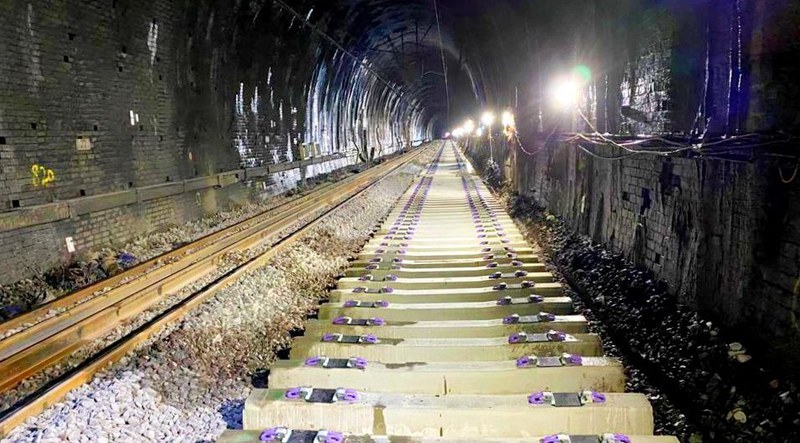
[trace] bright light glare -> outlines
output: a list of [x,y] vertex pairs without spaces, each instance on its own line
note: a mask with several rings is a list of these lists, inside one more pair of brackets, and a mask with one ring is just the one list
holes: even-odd
[[446,132],[444,136],[444,138],[449,139],[451,137],[451,133],[450,132]]
[[479,127],[476,133],[476,134],[478,137],[482,137],[484,132],[484,128],[482,126],[480,129]]
[[461,138],[464,134],[464,132],[465,132],[463,128],[460,127],[453,130],[452,135],[457,138]]
[[475,124],[471,119],[466,121],[463,127],[464,131],[465,131],[466,135],[470,135],[475,129]]
[[502,115],[502,125],[507,128],[510,127],[514,127],[515,125],[515,119],[513,114],[509,111],[505,111]]
[[553,85],[551,92],[551,97],[554,104],[559,107],[566,110],[574,106],[578,100],[578,91],[579,89],[577,84],[574,80],[568,79],[564,79]]
[[495,119],[495,115],[493,113],[489,112],[485,112],[482,116],[481,118],[481,122],[483,125],[488,127],[492,125]]

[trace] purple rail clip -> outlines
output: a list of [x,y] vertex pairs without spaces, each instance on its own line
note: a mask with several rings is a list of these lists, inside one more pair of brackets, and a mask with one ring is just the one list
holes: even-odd
[[525,356],[518,358],[516,361],[516,366],[519,368],[525,368],[531,366],[536,363],[535,357],[529,356]]
[[508,284],[506,282],[502,282],[492,288],[494,289],[492,290],[499,291],[505,290],[508,288]]
[[305,366],[313,367],[318,366],[323,361],[322,358],[318,357],[312,357],[305,360]]
[[325,437],[324,443],[344,443],[345,439],[344,434],[339,432],[328,431],[326,436]]
[[509,335],[508,342],[510,344],[516,344],[526,340],[527,336],[523,333],[515,333],[510,336]]
[[[503,324],[507,325],[516,324],[520,321],[519,320],[520,316],[517,314],[513,314],[503,318]],[[498,303],[499,305],[499,300]]]
[[539,321],[544,322],[552,322],[556,320],[556,315],[554,314],[549,313],[545,312],[540,312],[538,315]]
[[368,325],[378,326],[382,326],[385,325],[385,321],[383,318],[379,317],[373,317],[375,318],[370,318],[368,321]]
[[[358,306],[360,302],[356,300],[349,300],[345,302],[343,306],[346,308],[358,307],[356,306]],[[353,292],[358,292],[354,290]],[[357,291],[360,292],[364,292],[362,291]],[[361,288],[357,288],[355,289],[359,289]]]
[[544,297],[540,296],[542,295],[537,295],[533,294],[535,295],[530,295],[528,298],[528,302],[533,304],[540,303],[544,302]]
[[[388,301],[383,300],[379,300],[373,303],[376,307],[380,307],[385,308],[389,306],[390,305]],[[392,290],[394,289],[386,287],[388,288],[384,288],[383,292],[387,292],[388,293],[394,291]]]
[[393,274],[389,274],[384,277],[384,281],[389,281],[394,282],[398,280],[398,276]]
[[521,284],[522,288],[533,288],[535,287],[535,283],[532,281],[523,281]]
[[359,339],[364,343],[370,344],[374,344],[378,342],[378,337],[373,334],[366,334]]
[[279,428],[270,428],[265,430],[260,434],[259,439],[262,442],[269,442],[276,441],[284,436],[279,434]]
[[496,262],[492,262],[488,264],[487,263],[486,268],[496,268],[500,265]]
[[511,296],[505,296],[507,297],[502,297],[497,300],[497,305],[500,306],[506,306],[511,305],[513,300]]
[[352,290],[352,293],[362,293],[366,292],[367,288],[365,287],[357,287]]
[[517,270],[514,275],[518,278],[527,276],[528,274],[528,272],[523,270]]
[[350,317],[342,316],[333,319],[332,324],[337,325],[345,325],[350,323],[351,319]]
[[605,403],[606,401],[606,396],[600,392],[592,391],[591,397],[593,402],[596,403]]
[[374,277],[370,274],[360,276],[358,280],[361,281],[372,281]]
[[322,341],[325,342],[332,342],[337,340],[339,336],[338,334],[329,333],[325,333],[322,338]]
[[358,401],[359,397],[359,395],[357,391],[353,389],[344,389],[338,397],[339,400],[349,402],[354,402]]
[[545,396],[544,392],[534,392],[528,396],[528,403],[531,405],[541,405],[545,403]]
[[285,392],[284,397],[285,399],[292,400],[296,400],[301,398],[302,392],[301,388],[290,388]]
[[583,360],[581,356],[576,354],[565,354],[561,356],[564,363],[564,364],[569,365],[578,366],[582,365]]
[[557,342],[562,342],[566,340],[567,336],[567,334],[563,332],[551,330],[552,331],[547,332],[547,336],[550,341]]
[[561,436],[557,434],[553,434],[555,435],[550,435],[543,437],[540,439],[540,443],[561,443],[562,441]]
[[502,278],[502,273],[500,272],[496,272],[491,274],[488,276],[490,279],[498,279]]
[[616,433],[611,436],[613,442],[616,443],[632,443],[632,441],[630,437],[626,435],[617,433]]
[[349,360],[349,361],[352,367],[354,367],[358,369],[365,369],[367,365],[367,360],[363,358],[359,357],[354,357]]

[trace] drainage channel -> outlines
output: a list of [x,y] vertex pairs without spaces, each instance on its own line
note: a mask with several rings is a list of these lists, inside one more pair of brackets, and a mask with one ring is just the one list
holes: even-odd
[[318,319],[307,322],[305,335],[294,339],[289,360],[278,361],[270,370],[268,389],[255,389],[245,403],[243,431],[226,431],[218,441],[225,443],[266,441],[300,443],[432,442],[653,443],[678,443],[674,437],[655,436],[652,409],[644,394],[624,393],[625,377],[619,360],[604,357],[599,337],[587,333],[587,319],[573,313],[570,301],[539,259],[539,248],[527,244],[513,222],[480,181],[455,144],[447,143],[386,219],[319,310]]

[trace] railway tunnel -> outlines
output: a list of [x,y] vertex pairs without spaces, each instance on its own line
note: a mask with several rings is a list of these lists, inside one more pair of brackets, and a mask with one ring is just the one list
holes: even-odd
[[800,306],[800,229],[798,127],[800,120],[800,2],[788,0],[0,0],[0,394],[0,442],[411,442],[671,443],[800,441]]

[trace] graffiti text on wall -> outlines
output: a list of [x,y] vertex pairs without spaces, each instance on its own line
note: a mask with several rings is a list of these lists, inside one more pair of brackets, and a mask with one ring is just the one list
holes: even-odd
[[41,165],[35,164],[31,167],[32,183],[33,187],[47,187],[51,185],[55,182],[56,176],[54,171]]

